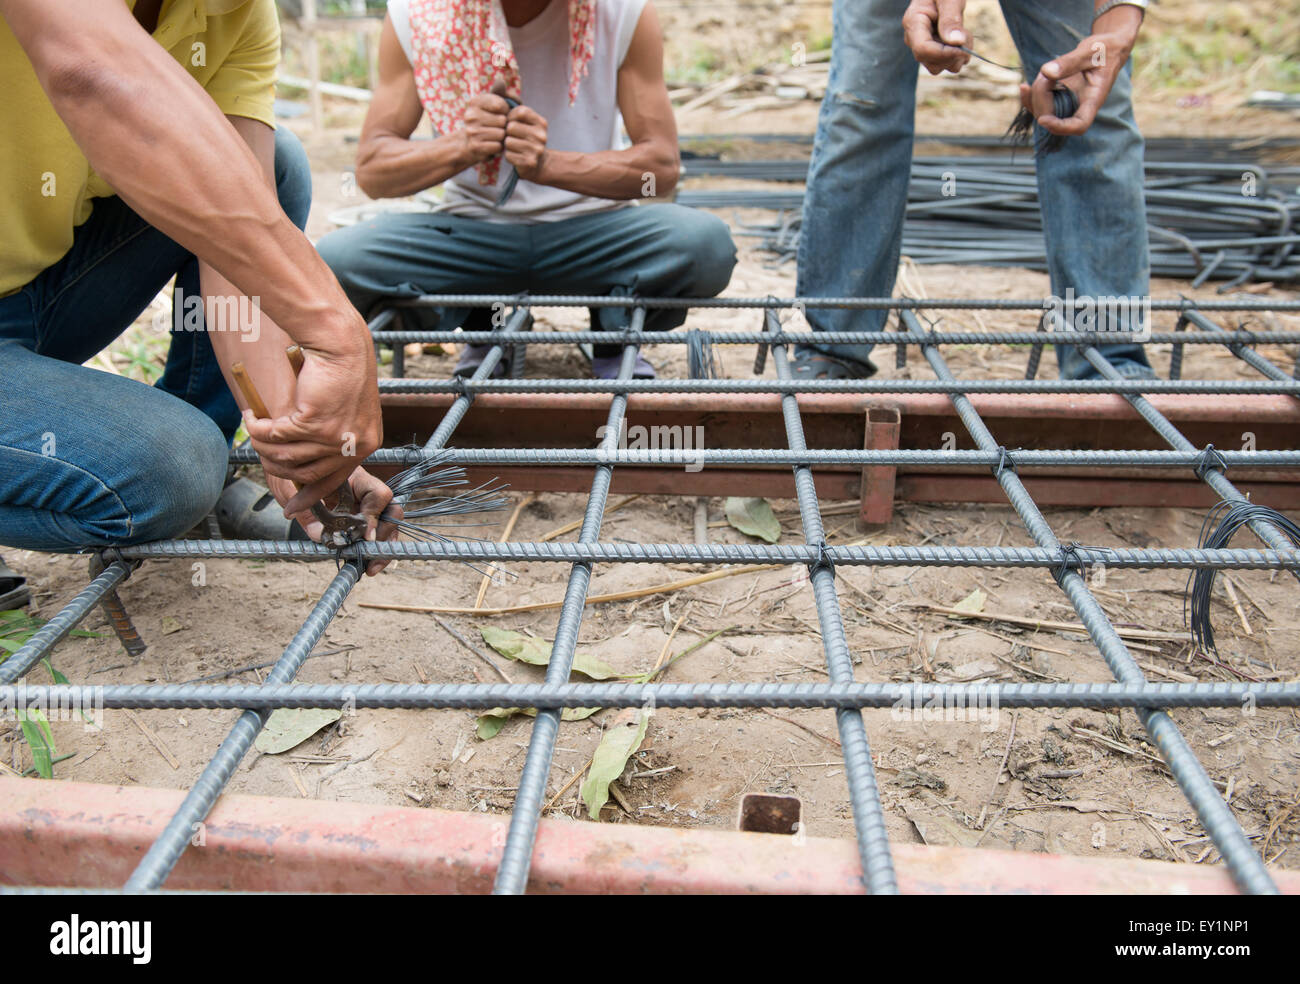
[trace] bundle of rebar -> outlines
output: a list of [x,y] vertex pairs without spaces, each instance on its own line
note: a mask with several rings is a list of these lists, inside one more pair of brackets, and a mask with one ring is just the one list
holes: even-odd
[[[1190,280],[1196,287],[1210,279],[1229,281],[1229,286],[1249,281],[1295,282],[1300,278],[1300,195],[1297,191],[1300,169],[1247,163],[1175,162],[1147,160],[1145,192],[1152,275]],[[968,264],[1046,269],[1045,247],[1034,160],[1031,154],[960,157],[916,157],[912,165],[902,251],[919,264]],[[756,236],[776,267],[796,259],[800,235],[803,189],[681,191],[676,202],[702,208],[770,208],[782,213],[773,223],[737,224],[741,235]],[[732,161],[696,158],[686,160],[685,176],[723,176],[735,179],[804,182],[809,164],[802,160]]]

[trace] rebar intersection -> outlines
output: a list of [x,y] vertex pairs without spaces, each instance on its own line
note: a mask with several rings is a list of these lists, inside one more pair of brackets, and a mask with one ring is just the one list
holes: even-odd
[[[1117,681],[1112,685],[987,684],[984,694],[1009,707],[1133,707],[1243,892],[1277,891],[1263,862],[1167,712],[1172,707],[1300,706],[1300,684],[1149,684],[1082,576],[1089,567],[1286,570],[1300,578],[1300,552],[1272,523],[1252,523],[1265,548],[1201,549],[1102,548],[1060,543],[1020,479],[1019,470],[1048,464],[1190,470],[1224,501],[1245,501],[1223,472],[1235,466],[1300,467],[1300,450],[1232,451],[1194,447],[1142,394],[1152,392],[1262,392],[1300,396],[1300,383],[1253,350],[1255,343],[1300,343],[1300,332],[1224,331],[1206,311],[1300,310],[1300,302],[1152,301],[1152,309],[1179,311],[1179,329],[1150,339],[1176,345],[1175,377],[1186,345],[1222,345],[1265,379],[1250,386],[1238,381],[1122,380],[1094,345],[1116,339],[1103,333],[943,332],[921,326],[916,309],[1038,310],[1041,302],[889,299],[670,299],[445,295],[398,302],[371,321],[375,341],[400,353],[406,341],[490,342],[490,353],[469,380],[381,380],[382,392],[451,391],[456,396],[422,450],[382,450],[370,460],[380,464],[408,463],[422,453],[445,448],[479,392],[610,393],[606,435],[598,448],[452,450],[448,461],[481,464],[574,464],[594,469],[579,539],[569,543],[480,542],[356,544],[341,552],[317,544],[267,541],[169,541],[101,551],[104,572],[0,667],[0,701],[99,701],[103,707],[246,708],[168,825],[126,884],[127,891],[160,888],[271,713],[277,707],[482,708],[519,705],[537,710],[495,886],[496,893],[524,892],[563,706],[822,707],[835,710],[866,889],[883,894],[898,890],[861,709],[918,701],[963,699],[972,693],[965,685],[856,683],[835,583],[836,565],[1045,567],[1064,593]],[[147,559],[166,557],[258,557],[340,562],[338,572],[261,687],[201,686],[14,687],[14,683]],[[573,684],[569,678],[594,563],[798,563],[809,570],[829,678],[828,684]],[[417,560],[540,561],[571,565],[544,684],[293,685],[298,670],[374,556]],[[988,467],[1033,540],[1035,547],[835,547],[826,542],[812,469],[830,463],[893,465],[926,462]],[[671,466],[698,459],[709,465],[753,463],[792,467],[804,545],[634,544],[601,542],[600,533],[614,468],[627,464]],[[1001,447],[966,394],[973,392],[1083,392],[1120,393],[1171,450],[1047,451]],[[807,449],[797,394],[830,390],[860,393],[945,392],[976,447],[974,451]],[[631,450],[617,447],[630,393],[643,392],[757,392],[779,395],[788,449]],[[803,336],[781,328],[780,309],[823,306],[897,310],[900,332],[838,332],[826,341],[917,345],[936,380],[876,380],[820,385],[794,381],[786,348]],[[777,379],[632,381],[631,373],[640,344],[685,344],[691,332],[658,334],[642,331],[646,309],[658,307],[756,308],[765,311],[760,332],[697,332],[709,344],[759,344],[774,362]],[[1037,379],[961,381],[939,351],[943,344],[1077,343],[1103,377],[1087,385]],[[577,342],[622,343],[621,371],[616,381],[491,379],[509,347]],[[514,306],[506,323],[495,332],[395,331],[390,326],[412,307]],[[625,332],[524,332],[530,306],[629,307],[633,318]],[[248,451],[236,451],[231,461],[252,460]]]

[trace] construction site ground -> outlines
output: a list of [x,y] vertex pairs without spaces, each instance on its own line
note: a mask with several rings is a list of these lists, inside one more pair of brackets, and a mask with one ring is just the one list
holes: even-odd
[[[1002,711],[991,731],[977,723],[894,721],[887,709],[864,713],[892,840],[1213,864],[1218,857],[1134,715],[1074,710]],[[836,578],[858,681],[1111,681],[1110,673],[1087,636],[1067,628],[1030,629],[993,619],[959,621],[926,606],[951,606],[980,590],[985,615],[1070,623],[1076,618],[1048,571],[841,567]],[[600,822],[731,828],[742,793],[764,790],[798,795],[812,836],[852,837],[853,829],[833,714],[827,711],[660,710]],[[185,682],[277,658],[335,571],[332,565],[223,560],[146,561],[120,592],[149,649],[138,661],[126,656],[98,610],[83,626],[99,636],[67,639],[54,653],[53,665],[75,683]],[[529,735],[529,719],[514,717],[494,739],[480,741],[472,713],[366,710],[338,722],[288,753],[248,755],[228,787],[232,792],[508,813]],[[670,657],[719,629],[724,633],[671,665],[661,681],[823,681],[827,675],[811,591],[798,570],[777,569],[731,577],[669,593],[588,607],[578,645],[626,673],[649,670],[680,619]],[[1233,574],[1240,614],[1220,588],[1212,610],[1223,668],[1190,653],[1183,616],[1184,573],[1112,571],[1094,591],[1115,623],[1155,633],[1130,647],[1151,680],[1294,680],[1300,672],[1300,592],[1292,578],[1253,571]],[[399,563],[356,588],[318,648],[339,651],[307,660],[300,682],[470,682],[497,677],[429,615],[366,609],[368,602],[472,608],[482,577],[463,565]],[[1300,718],[1294,710],[1177,709],[1171,713],[1266,861],[1300,869]],[[234,720],[237,711],[108,711],[103,730],[56,722],[57,779],[188,789]],[[854,503],[823,501],[829,542],[1031,545],[1010,506],[900,504],[886,530],[860,530]],[[1124,508],[1044,510],[1058,538],[1096,545],[1171,547],[1195,545],[1202,511]],[[325,133],[294,119],[313,162],[316,190],[310,235],[327,232],[329,212],[359,201],[348,182],[361,110],[332,100]],[[914,296],[1038,298],[1050,293],[1046,275],[1025,271],[905,264],[901,289]],[[1241,110],[1221,100],[1180,113],[1171,101],[1138,106],[1147,134],[1220,136],[1226,126],[1264,135],[1296,125],[1284,115]],[[602,540],[689,542],[694,536],[695,499],[648,495],[606,515]],[[31,579],[35,611],[48,618],[85,584],[86,558],[6,551],[6,561]],[[1011,103],[965,99],[945,92],[920,107],[919,131],[999,133],[1012,113]],[[683,133],[811,132],[817,104],[807,100],[786,110],[719,119],[703,110],[678,120]],[[509,565],[511,578],[487,588],[485,606],[560,601],[568,568],[538,563]],[[586,765],[614,711],[561,726],[550,793]],[[794,266],[771,270],[750,239],[738,239],[740,258],[728,295],[793,295]],[[512,538],[530,541],[581,517],[586,496],[546,492],[523,510]],[[597,566],[590,594],[627,591],[703,573],[705,566]],[[946,354],[959,377],[1019,376],[1027,350],[990,346],[953,348]],[[557,611],[513,615],[441,617],[482,650],[481,625],[552,638]],[[1253,378],[1231,354],[1198,346],[1188,353],[1183,374],[1190,378]],[[547,346],[529,354],[530,376],[585,376],[588,371],[576,348]],[[955,312],[944,326],[1034,328],[1035,314]],[[757,329],[758,312],[700,311],[687,324],[704,328]],[[7,726],[0,760],[22,771],[31,761],[17,726]],[[408,361],[409,376],[447,376],[454,355],[420,355]],[[685,375],[684,346],[648,350],[663,376]],[[750,377],[754,351],[737,348],[719,352],[725,376]],[[711,499],[709,539],[747,542],[724,518],[722,499]],[[892,349],[880,352],[881,376],[931,377],[919,355],[896,371]],[[794,502],[775,501],[785,543],[802,537]],[[586,312],[542,311],[538,326],[586,327]],[[555,802],[551,812],[584,817],[576,783]],[[540,670],[497,659],[515,682],[541,678]],[[1300,316],[1268,315],[1261,326],[1300,331]],[[1154,297],[1189,292],[1186,282],[1155,281]],[[1298,292],[1255,287],[1255,297],[1296,298]],[[1157,372],[1168,372],[1168,347],[1152,349]],[[1288,369],[1296,351],[1262,350]],[[228,682],[255,683],[266,671],[250,669]],[[757,222],[772,214],[756,211],[722,217]],[[1156,316],[1156,330],[1173,328],[1173,316]],[[168,755],[146,739],[137,721],[153,733]],[[48,682],[39,665],[28,680]],[[1215,297],[1213,284],[1191,294]]]

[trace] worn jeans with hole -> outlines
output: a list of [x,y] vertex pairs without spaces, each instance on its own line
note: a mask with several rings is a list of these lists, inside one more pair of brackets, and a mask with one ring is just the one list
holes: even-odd
[[[901,22],[908,0],[834,0],[833,47],[828,88],[821,107],[803,211],[798,263],[799,296],[890,296],[899,263],[912,156],[918,64],[905,44]],[[1149,262],[1143,188],[1143,140],[1133,118],[1129,67],[1125,67],[1091,128],[1081,137],[1071,137],[1060,151],[1037,159],[1037,177],[1052,292],[1063,299],[1070,287],[1078,297],[1144,297],[1148,294]],[[1043,63],[1072,50],[1091,32],[1094,0],[1002,0],[1001,7],[1029,82]],[[883,330],[887,312],[807,309],[812,328],[825,331]],[[1149,366],[1141,344],[1103,345],[1102,350],[1126,376],[1146,374]],[[1062,378],[1092,378],[1096,371],[1072,345],[1056,347]],[[814,345],[817,351],[867,364],[871,345]],[[961,157],[952,158],[958,201],[961,194]],[[1008,103],[1008,123],[1016,107]],[[938,295],[952,294],[936,284]]]
[[[727,225],[711,214],[674,204],[657,204],[623,208],[534,224],[501,223],[435,213],[390,213],[328,234],[319,241],[319,250],[360,312],[370,318],[387,299],[439,293],[495,293],[584,294],[657,297],[712,297],[727,287],[737,256]],[[622,307],[593,310],[592,330],[617,330],[626,326],[631,313]],[[684,323],[686,312],[665,308],[646,312],[646,330],[668,330]],[[443,319],[456,327],[467,312],[421,310],[417,316],[422,328],[432,328]],[[619,354],[618,346],[596,346],[596,356]]]
[[[34,550],[65,552],[88,547],[130,544],[185,534],[210,510],[220,493],[226,472],[229,444],[240,422],[239,410],[223,379],[207,332],[183,321],[183,305],[178,304],[165,370],[154,387],[81,365],[122,335],[173,276],[184,297],[200,297],[198,264],[194,256],[143,220],[117,197],[96,199],[91,217],[77,230],[69,252],[14,294],[0,298],[0,544]],[[311,202],[311,170],[300,143],[282,128],[276,133],[276,178],[280,204],[300,229],[305,226]]]

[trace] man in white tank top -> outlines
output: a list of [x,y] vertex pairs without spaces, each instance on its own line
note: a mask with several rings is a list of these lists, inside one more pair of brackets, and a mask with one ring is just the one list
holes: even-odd
[[[736,257],[727,224],[705,212],[654,201],[674,189],[680,170],[675,122],[663,77],[663,34],[649,0],[390,0],[380,45],[380,78],[360,138],[356,173],[359,186],[374,198],[407,196],[444,183],[443,204],[432,213],[391,213],[327,235],[317,245],[359,311],[366,316],[389,299],[428,293],[575,293],[686,297],[715,296],[727,286]],[[593,328],[617,331],[628,323],[626,309],[603,308],[592,312]],[[614,375],[620,349],[596,345],[593,372],[608,379]],[[683,311],[651,311],[645,327],[663,331],[683,324]],[[467,346],[456,372],[473,372],[486,347]],[[433,141],[410,139],[426,115],[433,124]],[[467,311],[441,311],[442,326],[465,323]],[[654,371],[642,357],[635,375],[651,379]],[[468,315],[467,327],[484,328],[481,311]]]

